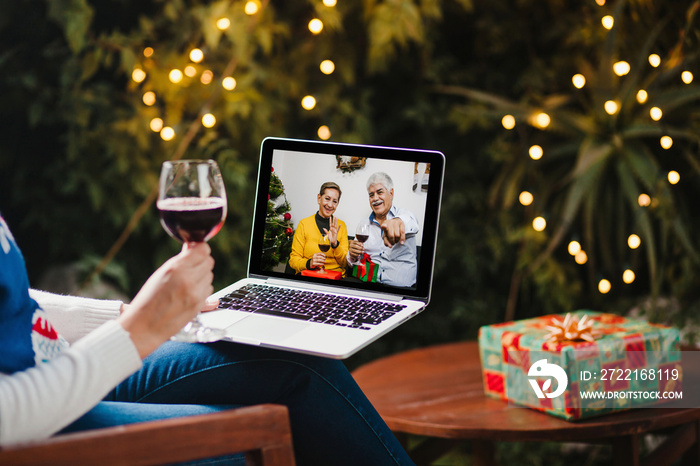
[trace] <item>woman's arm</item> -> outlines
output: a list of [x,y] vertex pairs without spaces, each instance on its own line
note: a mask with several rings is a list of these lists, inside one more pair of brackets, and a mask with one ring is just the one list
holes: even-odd
[[289,264],[295,271],[300,272],[307,269],[305,268],[309,259],[304,257],[304,250],[306,241],[305,224],[303,220],[299,222],[299,223],[293,237],[292,248],[289,260]]
[[51,361],[11,375],[0,375],[0,446],[48,437],[74,421],[98,403],[112,388],[141,367],[141,359],[136,348],[129,335],[117,322],[112,321],[105,324],[67,349]]
[[42,291],[30,289],[29,294],[47,314],[50,322],[54,327],[68,342],[73,343],[99,327],[107,321],[115,319],[120,315],[121,301],[113,300],[105,300],[59,295]]

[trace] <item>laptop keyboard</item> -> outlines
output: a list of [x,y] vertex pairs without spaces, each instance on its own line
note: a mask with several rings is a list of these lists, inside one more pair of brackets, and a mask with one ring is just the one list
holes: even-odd
[[407,306],[401,304],[370,300],[361,298],[348,297],[310,291],[275,287],[275,286],[254,284],[245,286],[220,298],[219,309],[233,309],[241,311],[265,314],[327,324],[367,330],[391,317]]

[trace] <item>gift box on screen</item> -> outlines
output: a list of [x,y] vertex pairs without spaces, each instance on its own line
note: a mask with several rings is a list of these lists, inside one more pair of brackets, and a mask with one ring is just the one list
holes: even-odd
[[576,420],[674,400],[682,390],[682,372],[678,330],[674,328],[610,314],[583,310],[561,315],[551,315],[481,327],[479,331],[479,347],[485,391],[486,395],[545,412],[567,420]]

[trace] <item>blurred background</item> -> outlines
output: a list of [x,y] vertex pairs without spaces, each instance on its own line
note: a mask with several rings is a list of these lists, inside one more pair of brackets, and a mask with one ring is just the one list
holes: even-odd
[[273,2],[264,0],[102,0],[0,1],[0,207],[25,255],[33,287],[102,297],[133,296],[148,275],[179,248],[161,228],[154,202],[161,162],[174,158],[213,158],[221,165],[230,201],[225,227],[212,241],[217,289],[245,275],[259,147],[263,137],[272,136],[436,149],[446,153],[447,164],[432,301],[426,312],[347,361],[351,368],[386,354],[435,343],[476,338],[480,325],[583,308],[639,316],[680,327],[686,343],[697,340],[700,303],[699,256],[700,88],[698,1],[606,0],[304,0]]

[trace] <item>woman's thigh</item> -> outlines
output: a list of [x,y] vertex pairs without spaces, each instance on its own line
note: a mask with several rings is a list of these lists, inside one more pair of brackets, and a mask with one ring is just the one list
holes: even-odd
[[355,382],[341,361],[226,342],[210,344],[196,344],[168,342],[146,359],[141,370],[123,382],[108,396],[108,400],[147,403],[162,403],[217,405],[248,405],[264,403],[279,403],[288,406],[296,454],[300,463],[319,464],[332,458],[334,464],[411,464],[410,460]]

